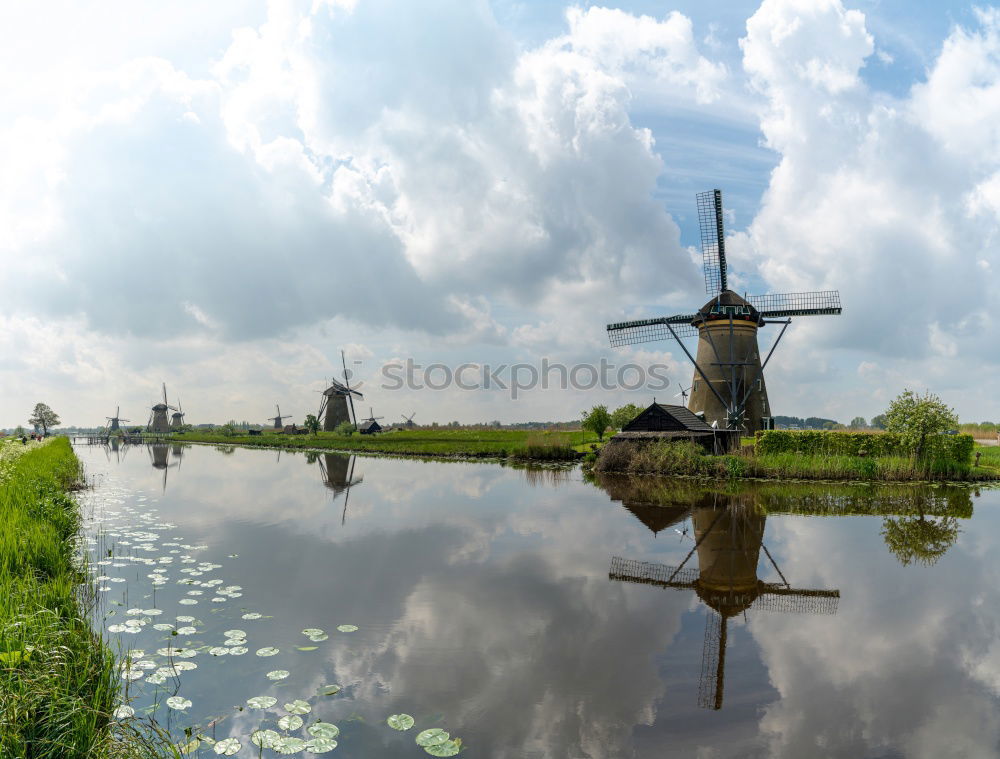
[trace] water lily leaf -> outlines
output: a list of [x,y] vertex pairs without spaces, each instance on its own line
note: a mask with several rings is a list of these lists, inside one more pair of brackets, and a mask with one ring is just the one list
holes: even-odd
[[253,697],[247,700],[248,707],[252,709],[265,709],[274,706],[277,702],[277,698],[270,696],[256,696],[258,697]]
[[307,628],[302,630],[302,634],[310,637],[312,636],[325,634],[322,629],[314,628]]
[[448,740],[443,743],[424,747],[425,752],[432,756],[439,757],[451,757],[457,755],[461,749],[461,741],[457,739],[455,740]]
[[339,727],[334,724],[320,721],[308,727],[307,732],[312,736],[316,738],[330,739],[334,739],[338,737],[340,733]]
[[178,616],[175,618],[178,622],[187,623],[196,623],[196,618],[192,616]]
[[183,598],[178,601],[179,604],[184,605],[194,605],[198,603],[198,600],[191,598]]
[[114,719],[123,720],[132,717],[135,713],[133,707],[126,705],[121,705],[114,710],[113,715]]
[[305,748],[305,741],[299,738],[291,737],[281,737],[272,744],[273,750],[280,754],[288,755],[300,752]]
[[329,637],[326,633],[319,635],[310,636],[309,640],[313,642],[319,642],[327,640]]
[[268,657],[273,656],[279,653],[279,649],[274,647],[264,647],[256,651],[256,655],[260,657]]
[[319,648],[315,646],[297,646],[296,650],[305,652],[314,651]]
[[118,633],[126,631],[128,628],[123,624],[113,624],[108,626],[108,631],[114,633]]
[[337,627],[338,631],[343,632],[353,632],[359,629],[356,625],[348,624],[344,624]]
[[182,754],[194,754],[198,749],[202,741],[199,737],[193,737],[188,743],[177,746],[177,750]]
[[169,631],[174,629],[174,625],[167,623],[158,623],[153,625],[153,629],[160,631]]
[[241,646],[236,646],[229,648],[229,655],[243,655],[247,653],[249,649],[245,647]]
[[209,649],[208,653],[214,656],[228,655],[230,652],[230,648],[216,646]]
[[295,715],[300,715],[309,713],[312,709],[308,702],[300,699],[297,699],[284,705],[285,710],[289,713]]
[[387,724],[392,728],[396,730],[403,731],[410,729],[414,724],[414,718],[410,715],[404,713],[391,715],[387,719]]
[[157,685],[162,684],[167,680],[166,676],[162,673],[158,672],[154,672],[146,677],[146,682]]
[[341,690],[341,686],[337,684],[332,684],[324,686],[321,690],[322,694],[323,695],[331,696],[337,694]]
[[253,612],[247,613],[242,615],[242,619],[247,620],[254,620],[259,619],[263,616],[260,613]]
[[196,628],[191,626],[185,626],[177,629],[176,631],[178,635],[193,635],[197,633]]
[[265,730],[257,730],[251,733],[250,739],[253,744],[263,748],[273,748],[274,742],[281,739],[280,734],[273,730],[267,729]]
[[284,679],[288,677],[290,673],[286,670],[273,670],[275,671],[268,672],[266,676],[267,678],[275,681]]
[[431,728],[421,732],[416,736],[415,741],[418,745],[426,748],[428,746],[440,745],[449,740],[450,734],[442,729],[438,728]]
[[326,753],[336,748],[338,744],[336,740],[324,738],[313,738],[305,742],[305,750],[310,753],[317,754]]
[[162,614],[162,610],[155,608],[150,609],[142,610],[142,614],[148,616],[156,616]]
[[191,700],[177,696],[173,696],[166,699],[166,704],[170,709],[183,710],[188,708],[193,705]]
[[239,629],[235,629],[231,630],[227,630],[222,634],[227,638],[246,638],[248,634],[244,631]]
[[302,717],[294,714],[289,715],[285,715],[278,720],[278,726],[283,730],[290,731],[299,729],[303,723]]
[[241,744],[238,739],[230,737],[217,742],[214,747],[214,752],[219,755],[228,756],[234,755],[241,749]]

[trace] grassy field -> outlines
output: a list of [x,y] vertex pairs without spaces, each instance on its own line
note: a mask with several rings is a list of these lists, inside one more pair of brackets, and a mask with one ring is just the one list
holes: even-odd
[[295,449],[321,449],[406,455],[431,456],[518,458],[537,460],[574,458],[576,453],[589,450],[590,445],[598,443],[598,439],[592,432],[489,429],[420,428],[409,430],[393,430],[374,435],[341,435],[331,432],[321,432],[316,435],[284,435],[265,430],[260,436],[240,435],[228,436],[208,431],[192,431],[170,438],[183,442],[198,442],[255,447]]
[[110,749],[109,718],[119,691],[114,657],[92,633],[80,607],[77,590],[84,577],[74,560],[74,539],[79,526],[78,507],[66,491],[79,479],[79,464],[67,439],[59,438],[28,446],[12,442],[0,443],[0,757],[84,757],[105,755]]

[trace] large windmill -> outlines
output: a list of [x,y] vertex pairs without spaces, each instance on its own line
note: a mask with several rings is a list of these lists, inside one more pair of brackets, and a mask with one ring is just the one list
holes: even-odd
[[[719,507],[715,504],[695,507],[691,512],[695,544],[679,566],[672,567],[661,564],[612,557],[609,573],[610,579],[684,590],[693,590],[710,609],[707,613],[698,706],[719,710],[723,704],[725,664],[729,619],[749,611],[764,611],[821,614],[836,614],[840,595],[839,590],[800,589],[791,586],[763,543],[765,516],[751,503],[735,503]],[[762,547],[782,582],[764,582],[758,579],[757,567]],[[684,568],[688,561],[697,552],[699,569]]]
[[120,405],[116,409],[116,414],[112,417],[106,417],[109,423],[108,428],[108,433],[119,431],[121,422],[127,422],[131,421],[120,417]]
[[[607,328],[612,346],[622,346],[673,338],[695,366],[689,407],[693,412],[703,414],[706,422],[728,429],[737,429],[750,433],[770,426],[771,413],[762,372],[793,316],[841,314],[839,290],[740,296],[728,288],[721,190],[716,189],[696,195],[700,228],[706,289],[711,299],[695,313],[609,324]],[[782,328],[762,362],[757,341],[757,329],[770,324],[781,324]],[[681,339],[698,336],[697,357],[693,357]]]
[[171,428],[176,429],[182,428],[184,424],[184,413],[182,409],[182,405],[178,396],[178,406],[176,411],[171,416]]
[[165,383],[163,385],[163,399],[162,403],[158,402],[151,407],[151,413],[147,425],[147,431],[155,433],[168,433],[170,429],[167,413],[168,410],[178,411],[179,410],[168,404]]
[[344,368],[344,385],[331,378],[330,386],[322,392],[323,397],[317,416],[323,420],[323,430],[332,431],[340,424],[346,421],[351,423],[357,428],[356,416],[354,415],[353,398],[363,399],[363,395],[359,392],[350,388],[346,362],[342,350],[342,361]]
[[267,419],[268,421],[273,422],[273,429],[283,429],[282,420],[285,418],[291,418],[291,415],[284,415],[284,416],[280,414],[280,407],[276,402],[276,416]]

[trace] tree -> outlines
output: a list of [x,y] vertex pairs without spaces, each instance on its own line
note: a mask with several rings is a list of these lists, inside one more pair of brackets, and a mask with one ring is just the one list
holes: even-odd
[[874,429],[884,430],[886,426],[886,416],[883,414],[874,416],[871,421],[870,426]]
[[610,426],[614,429],[620,430],[639,415],[644,410],[634,404],[630,403],[617,409],[611,413],[611,421]]
[[904,566],[914,562],[928,566],[934,564],[954,543],[957,538],[959,530],[957,521],[954,517],[926,518],[922,511],[918,516],[905,517],[897,519],[886,518],[883,523],[882,535],[888,548]]
[[853,430],[857,430],[866,429],[868,425],[864,417],[859,416],[852,419],[849,426]]
[[923,395],[919,395],[906,388],[891,404],[885,414],[887,431],[900,434],[903,445],[913,451],[916,457],[921,457],[925,452],[928,437],[942,433],[949,429],[957,427],[958,419],[953,409],[947,407],[937,395],[927,392]]
[[592,431],[598,436],[599,440],[603,440],[603,434],[613,422],[606,406],[606,405],[595,405],[589,412],[584,411],[583,427]]
[[47,435],[49,428],[54,427],[61,422],[58,416],[46,403],[37,403],[34,408],[32,416],[27,421],[35,427],[41,427],[43,431],[43,435]]
[[354,433],[355,429],[354,425],[348,421],[343,421],[334,428],[335,434],[346,436],[350,436]]
[[312,414],[307,414],[304,421],[304,426],[311,434],[315,435],[319,432],[320,423],[317,417]]

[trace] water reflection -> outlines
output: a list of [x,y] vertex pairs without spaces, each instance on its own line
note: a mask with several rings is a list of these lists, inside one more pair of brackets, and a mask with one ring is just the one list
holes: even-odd
[[[624,504],[655,532],[690,517],[694,535],[683,532],[694,544],[677,567],[614,556],[611,561],[609,579],[694,591],[712,612],[706,615],[702,668],[698,699],[699,706],[719,710],[723,706],[725,665],[729,619],[750,610],[821,614],[836,614],[839,590],[793,588],[763,543],[766,518],[751,494],[704,494],[688,507],[671,504],[664,507],[661,519],[655,512],[658,507],[634,502]],[[782,581],[777,583],[764,582],[757,576],[761,548]],[[697,568],[686,567],[696,553]]]
[[324,453],[318,459],[319,467],[325,486],[334,492],[334,497],[343,491],[344,497],[341,523],[345,525],[348,508],[351,487],[363,482],[363,475],[355,475],[354,471],[356,455]]

